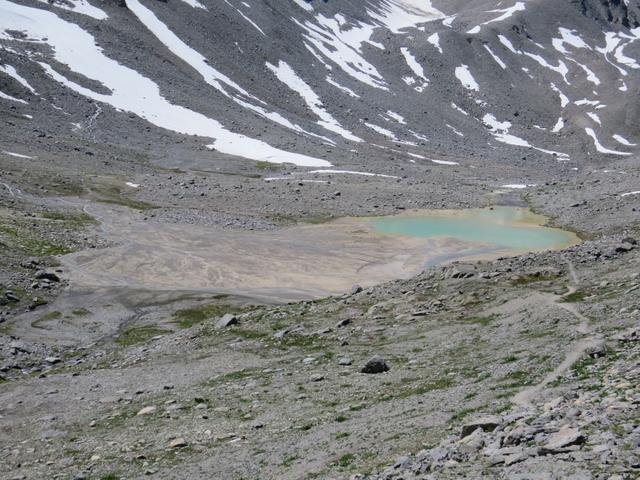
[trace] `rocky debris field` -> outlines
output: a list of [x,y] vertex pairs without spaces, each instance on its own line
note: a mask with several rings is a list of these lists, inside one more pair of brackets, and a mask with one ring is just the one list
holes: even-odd
[[[0,455],[8,478],[281,478],[482,478],[634,478],[638,472],[634,341],[620,342],[615,337],[637,325],[640,292],[637,201],[618,192],[634,190],[638,171],[627,159],[617,162],[619,177],[593,169],[562,181],[543,179],[538,186],[515,192],[500,187],[499,176],[476,178],[464,169],[441,171],[435,166],[429,180],[367,178],[333,175],[321,179],[332,183],[268,182],[263,178],[286,173],[238,163],[226,165],[232,174],[168,171],[144,163],[122,163],[97,149],[81,170],[59,161],[55,175],[44,158],[31,170],[9,164],[0,181],[1,276],[0,374]],[[94,202],[114,203],[141,211],[140,220],[241,229],[269,230],[300,221],[316,222],[342,215],[389,213],[412,207],[452,208],[498,204],[525,205],[550,216],[552,224],[576,229],[586,241],[567,250],[433,268],[415,278],[364,289],[356,286],[346,295],[283,305],[268,305],[206,292],[138,292],[121,285],[107,290],[76,289],[74,299],[57,255],[108,246],[106,231],[89,213]],[[489,416],[495,424],[461,437],[462,430]],[[72,339],[59,340],[57,332],[72,330]],[[568,437],[570,444],[549,448]]]
[[229,305],[224,298],[205,298],[182,309],[169,303],[163,316],[123,325],[118,334],[87,348],[65,348],[58,356],[45,351],[30,356],[15,340],[2,350],[4,366],[39,357],[39,365],[23,368],[29,376],[2,385],[1,454],[7,468],[6,478],[290,478],[389,478],[634,478],[638,473],[638,326],[640,282],[637,272],[640,256],[632,230],[623,235],[589,241],[567,250],[433,268],[415,278],[365,289],[356,286],[344,296],[277,306]]
[[614,480],[637,478],[640,468],[640,426],[638,422],[638,406],[640,402],[639,377],[640,333],[637,327],[633,327],[615,336],[605,346],[593,349],[558,381],[569,386],[558,396],[523,407],[513,408],[499,415],[478,417],[462,424],[459,434],[448,436],[436,447],[423,450],[412,456],[401,456],[393,464],[373,475],[353,475],[351,479],[366,479],[469,478],[499,476],[512,479],[599,478]]

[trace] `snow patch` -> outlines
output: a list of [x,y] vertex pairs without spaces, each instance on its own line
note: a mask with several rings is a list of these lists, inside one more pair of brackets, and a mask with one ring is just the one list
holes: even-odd
[[65,0],[65,2],[56,2],[45,0],[37,0],[41,3],[88,16],[92,17],[98,20],[104,20],[108,18],[108,15],[102,10],[93,6],[85,0]]
[[502,122],[498,121],[494,115],[487,113],[482,120],[485,125],[491,130],[491,134],[497,141],[511,145],[534,149],[544,153],[557,156],[563,159],[568,158],[568,155],[564,153],[543,149],[530,144],[528,141],[509,133],[509,131],[512,126],[511,122],[507,121]]
[[188,5],[194,8],[198,8],[202,9],[207,10],[206,7],[196,0],[180,0],[182,1]]
[[312,11],[314,10],[312,5],[304,0],[294,0],[292,1],[298,5],[298,6],[307,11]]
[[571,46],[577,49],[586,49],[591,50],[591,47],[578,35],[572,30],[563,27],[559,27],[560,38],[552,38],[552,44],[557,51],[565,55],[571,53],[563,46],[566,44]]
[[360,96],[350,89],[341,85],[330,77],[329,75],[326,79],[326,81],[330,84],[343,91],[349,95],[354,98],[360,98]]
[[618,142],[626,146],[637,146],[637,144],[636,143],[632,143],[620,135],[618,134],[616,134],[611,137],[613,138]]
[[171,103],[161,95],[158,85],[146,77],[106,56],[101,48],[97,46],[94,37],[78,26],[60,18],[52,12],[16,4],[6,0],[0,0],[0,39],[17,40],[7,34],[7,30],[23,31],[32,37],[25,46],[35,43],[49,44],[52,48],[52,54],[56,61],[67,66],[72,71],[91,80],[101,82],[110,93],[99,93],[77,84],[59,73],[46,63],[39,63],[47,75],[76,92],[91,99],[108,104],[117,110],[133,113],[155,125],[181,134],[192,135],[214,139],[210,146],[225,154],[276,163],[292,163],[303,166],[330,166],[327,161],[275,148],[264,142],[227,130],[219,122],[193,110]]
[[363,123],[369,128],[384,136],[385,136],[395,141],[399,141],[398,140],[394,133],[377,125],[367,122]]
[[5,73],[13,78],[19,83],[33,94],[37,95],[35,90],[23,77],[18,74],[15,68],[9,65],[0,65],[0,71]]
[[394,120],[400,124],[405,125],[406,125],[406,122],[404,118],[399,114],[390,110],[386,111],[386,115]]
[[326,169],[321,170],[313,170],[306,173],[313,174],[345,174],[366,176],[373,177],[378,177],[395,179],[399,179],[401,177],[390,175],[373,173],[356,171],[344,170]]
[[503,69],[507,69],[507,67],[505,63],[491,50],[489,46],[485,44],[484,47],[489,53],[495,62]]
[[506,184],[501,186],[502,188],[515,189],[525,189],[529,187],[534,187],[538,185],[536,184]]
[[2,151],[3,154],[14,157],[24,159],[32,159],[36,157],[34,157],[25,155],[9,151]]
[[0,99],[4,99],[15,102],[24,104],[28,104],[28,102],[24,100],[20,99],[4,93],[5,92],[0,91]]
[[472,75],[470,71],[468,66],[463,64],[455,69],[455,75],[464,87],[469,90],[475,91],[479,91],[479,86]]
[[407,64],[414,73],[417,76],[425,80],[426,80],[423,67],[421,66],[411,52],[406,48],[402,46],[401,52],[404,57]]
[[439,33],[434,33],[427,38],[427,42],[434,46],[442,55],[443,51],[440,45]]
[[588,136],[591,137],[594,143],[596,150],[601,153],[615,155],[624,156],[633,155],[628,152],[622,152],[609,149],[603,146],[599,141],[596,135],[594,130],[590,128],[585,128],[585,131]]
[[560,117],[555,125],[552,130],[552,133],[557,133],[561,131],[565,124],[564,118]]
[[461,113],[466,116],[470,115],[467,112],[461,108],[456,104],[453,102],[452,101],[451,106],[452,108],[457,111]]
[[483,23],[473,28],[465,33],[471,34],[475,34],[480,32],[482,26],[487,25],[493,23],[500,22],[512,16],[516,12],[525,10],[525,2],[516,2],[513,6],[505,9],[497,9],[488,11],[485,13],[498,13],[502,14],[493,19]]
[[599,125],[601,125],[601,121],[599,117],[596,113],[590,112],[586,112],[586,113],[593,121]]
[[266,63],[267,68],[273,72],[279,80],[289,87],[293,91],[300,95],[312,112],[317,115],[320,119],[317,123],[322,127],[329,131],[336,133],[346,139],[355,142],[361,142],[362,140],[341,126],[337,120],[325,109],[319,96],[312,90],[310,86],[303,81],[287,63],[281,60],[277,66]]

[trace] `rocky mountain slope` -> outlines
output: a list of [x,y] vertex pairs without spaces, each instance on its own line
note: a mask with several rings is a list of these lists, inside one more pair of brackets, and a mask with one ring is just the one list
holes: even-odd
[[[640,6],[636,0],[49,0],[0,0],[0,466],[0,478],[150,478],[399,479],[473,478],[630,480],[639,476],[638,371],[640,169],[636,161],[639,136]],[[575,231],[584,242],[566,250],[432,267],[413,278],[319,298],[307,290],[221,291],[180,283],[186,263],[172,259],[189,257],[190,248],[219,248],[225,233],[274,232],[295,224],[322,224],[336,217],[389,214],[409,209],[495,206],[525,206],[547,216],[551,224]],[[116,274],[119,248],[139,254],[141,277],[145,272],[144,235],[152,235],[170,261],[154,269],[163,281],[141,285]],[[259,249],[237,243],[235,255],[254,254]],[[286,249],[274,266],[295,261]],[[105,268],[81,269],[99,257]]]
[[143,149],[156,160],[175,161],[172,157],[185,157],[180,164],[194,164],[229,156],[317,167],[363,164],[363,157],[395,158],[388,170],[411,161],[427,164],[429,159],[464,158],[480,165],[501,161],[527,169],[533,163],[556,170],[578,165],[583,158],[633,154],[639,116],[633,99],[637,91],[638,7],[631,2],[607,1],[429,2],[402,0],[319,2],[182,2],[101,2],[94,5],[83,0],[20,3],[2,2],[2,78],[3,106],[18,117],[5,131],[6,139],[21,142],[27,155],[40,133]]

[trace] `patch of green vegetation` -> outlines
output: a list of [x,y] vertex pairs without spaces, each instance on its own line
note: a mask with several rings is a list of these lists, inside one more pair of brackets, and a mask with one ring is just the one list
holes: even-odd
[[96,219],[90,215],[85,213],[73,214],[66,214],[58,212],[43,212],[40,217],[50,220],[63,222],[74,225],[79,227],[81,226],[97,224],[98,223]]
[[562,297],[561,301],[565,303],[573,303],[585,301],[584,300],[587,295],[585,291],[577,290],[573,292]]
[[291,347],[299,347],[308,350],[316,350],[324,348],[324,342],[319,338],[313,335],[304,335],[296,333],[289,333],[283,337],[280,341],[280,346]]
[[155,336],[163,334],[171,333],[170,331],[152,326],[142,326],[140,327],[134,327],[126,330],[119,334],[119,335],[115,340],[116,343],[122,346],[129,346],[148,341]]
[[477,412],[480,409],[476,407],[474,408],[465,408],[458,411],[450,417],[450,422],[455,423],[460,421],[470,414]]
[[507,411],[510,410],[511,406],[511,404],[510,403],[506,403],[496,408],[495,408],[493,412],[496,415]]
[[508,356],[503,358],[500,363],[503,364],[507,364],[515,362],[518,360],[518,357],[514,355],[510,355]]
[[26,226],[18,226],[17,222],[13,227],[5,224],[0,224],[0,244],[4,244],[8,249],[17,251],[27,256],[48,256],[63,255],[71,252],[70,248],[50,243],[48,239],[42,237],[39,233],[34,231]]
[[116,474],[112,473],[110,473],[100,477],[100,480],[118,480],[119,478]]
[[337,464],[340,468],[345,468],[352,464],[355,459],[355,455],[351,453],[348,453],[343,455],[338,459]]
[[[26,291],[21,288],[14,288],[8,289],[0,288],[0,296],[8,302],[8,305],[14,305],[25,299],[28,296]],[[20,300],[18,301],[6,298],[6,292],[11,291],[15,297],[16,297]]]
[[422,395],[433,391],[446,389],[453,386],[454,382],[451,376],[445,375],[431,381],[416,385],[410,384],[410,379],[403,379],[406,381],[399,384],[392,385],[391,390],[380,398],[381,401],[387,401],[395,399],[401,399],[410,397],[416,395]]
[[243,329],[234,329],[233,334],[246,339],[259,339],[267,337],[268,333],[257,330]]
[[574,374],[578,380],[584,380],[592,376],[592,368],[598,360],[587,356],[572,366],[572,370]]
[[531,274],[518,277],[516,280],[512,281],[512,284],[518,286],[526,285],[539,282],[551,281],[556,280],[557,276],[550,274]]
[[348,420],[348,417],[347,417],[343,415],[337,415],[334,420],[339,423],[340,423],[344,422]]
[[553,329],[541,330],[535,330],[525,329],[520,333],[524,336],[528,338],[532,338],[533,339],[546,337],[554,334],[554,330]]
[[270,162],[262,161],[258,161],[254,163],[257,169],[263,170],[276,171],[280,169],[280,165]]
[[157,208],[157,206],[147,202],[133,199],[123,195],[120,187],[115,185],[100,184],[93,186],[92,191],[99,196],[97,200],[103,203],[121,205],[133,209],[143,211]]
[[38,298],[33,300],[30,306],[30,308],[32,308],[34,309],[40,306],[42,306],[47,304],[49,303],[45,300],[41,298]]
[[254,376],[259,372],[255,369],[243,369],[237,371],[231,372],[211,379],[207,381],[207,385],[212,386],[224,383],[232,382],[242,380]]
[[48,190],[62,196],[81,196],[85,191],[82,185],[73,179],[61,177],[53,172],[39,172],[43,175],[39,175],[37,182]]
[[336,440],[349,437],[352,434],[349,432],[339,432],[335,434],[335,438]]
[[299,460],[299,456],[295,455],[291,455],[284,458],[281,464],[281,466],[286,467],[284,468],[291,466],[298,458]]
[[271,217],[274,221],[279,222],[294,223],[319,224],[323,224],[334,220],[334,217],[325,215],[311,215],[298,217],[289,215],[275,215]]
[[83,307],[79,308],[72,310],[72,314],[76,316],[83,316],[90,315],[92,312],[89,310]]
[[522,386],[529,385],[532,383],[532,375],[528,371],[522,370],[514,370],[502,377],[501,381],[507,381],[512,382],[505,386],[507,388],[514,388]]
[[301,220],[303,223],[312,224],[323,224],[332,221],[334,218],[330,216],[322,216],[316,215],[318,216],[310,216],[302,217]]
[[176,321],[181,328],[189,328],[199,323],[201,323],[209,319],[220,317],[227,313],[240,313],[243,309],[232,305],[213,303],[215,304],[207,304],[185,309],[177,310],[173,315],[174,321]]
[[463,399],[465,400],[469,400],[477,396],[477,392],[470,392],[466,394]]

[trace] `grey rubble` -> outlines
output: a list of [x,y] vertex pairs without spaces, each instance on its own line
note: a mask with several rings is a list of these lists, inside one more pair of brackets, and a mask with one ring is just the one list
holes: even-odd
[[[637,194],[640,183],[636,147],[615,142],[614,134],[638,143],[637,68],[619,62],[614,52],[603,55],[607,32],[631,37],[639,18],[635,2],[589,0],[525,2],[525,9],[470,34],[472,28],[501,15],[505,2],[433,1],[451,19],[394,32],[380,25],[361,55],[383,75],[389,90],[366,86],[327,60],[331,72],[307,49],[304,24],[319,29],[321,17],[345,19],[344,29],[371,22],[390,5],[383,0],[311,2],[311,14],[291,1],[203,1],[206,11],[175,0],[143,3],[207,61],[284,117],[317,136],[297,133],[250,112],[217,91],[144,28],[122,1],[90,2],[110,15],[104,22],[44,2],[15,1],[50,11],[90,32],[106,55],[152,79],[168,100],[216,119],[235,132],[261,139],[279,148],[328,160],[338,169],[378,173],[399,178],[310,173],[304,168],[250,161],[205,148],[212,141],[160,129],[138,116],[86,98],[50,78],[36,61],[52,60],[44,44],[1,38],[0,64],[13,66],[37,93],[0,71],[0,91],[28,103],[0,99],[0,439],[1,478],[143,478],[414,479],[469,478],[630,480],[639,474],[640,435],[638,424],[640,261]],[[94,214],[112,206],[124,222],[269,231],[301,222],[321,222],[341,216],[390,214],[413,208],[458,208],[500,205],[527,206],[549,217],[551,224],[578,231],[585,241],[564,251],[434,267],[409,280],[396,281],[331,297],[276,304],[233,294],[139,289],[136,285],[70,286],[62,253],[119,247]],[[321,127],[313,111],[266,68],[283,60],[317,93],[329,113],[364,142],[353,143]],[[510,131],[538,148],[566,153],[570,159],[501,142],[482,121],[487,113],[512,124]],[[402,79],[414,75],[399,49],[408,48],[423,67],[430,84],[421,93]],[[591,48],[555,48],[561,27],[581,37]],[[97,79],[86,79],[54,61],[53,68],[85,87],[102,91]],[[464,63],[480,86],[478,93],[464,89],[454,73]],[[390,369],[374,376],[360,371],[373,356],[381,356]],[[605,147],[631,153],[628,157],[599,152],[584,128],[593,128]],[[622,55],[638,59],[638,43],[628,37]],[[366,122],[392,130],[397,141],[373,131]],[[325,81],[327,76],[361,96],[356,98]],[[389,110],[403,116],[406,126],[384,116]],[[522,191],[504,188],[507,183],[532,185]],[[427,40],[437,32],[443,54]],[[566,78],[540,61],[555,68],[566,64]],[[266,33],[266,38],[244,18],[248,17]],[[503,70],[489,50],[508,65]],[[558,89],[571,100],[564,107]],[[552,132],[561,117],[566,126]]]

